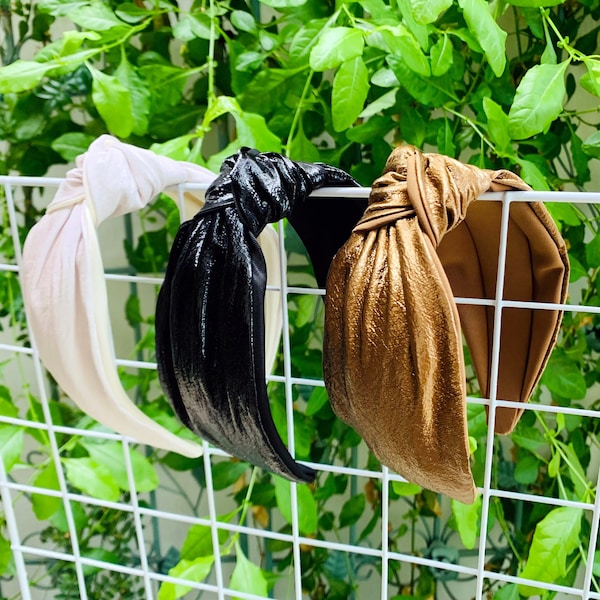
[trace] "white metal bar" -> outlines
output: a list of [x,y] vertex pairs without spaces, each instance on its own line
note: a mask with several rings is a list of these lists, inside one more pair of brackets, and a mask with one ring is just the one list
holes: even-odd
[[218,596],[219,600],[224,600],[224,582],[222,564],[220,552],[220,545],[218,533],[218,525],[216,505],[214,495],[214,491],[209,447],[207,442],[203,440],[203,458],[209,514],[209,523],[214,554],[214,567],[218,591]]
[[382,477],[381,486],[382,491],[381,496],[381,547],[382,554],[381,559],[381,600],[387,600],[389,595],[388,590],[389,562],[389,487],[390,483],[388,467],[382,465],[381,474]]
[[582,586],[583,592],[583,600],[590,600],[592,589],[592,581],[596,548],[598,538],[600,519],[600,470],[599,468],[596,486],[596,493],[593,516],[592,517],[590,531],[590,542],[588,547],[584,579]]
[[[287,269],[284,227],[278,227],[278,236],[280,259],[280,265],[282,316],[283,363],[285,383],[284,383],[286,407],[288,450],[293,458],[295,454],[293,403],[293,391],[291,379],[291,354],[289,330],[288,304]],[[294,586],[294,596],[296,600],[302,600],[301,559],[299,538],[300,534],[299,528],[297,484],[291,481],[290,486],[290,493],[292,528],[292,541]]]
[[488,418],[488,429],[486,445],[486,453],[481,515],[480,538],[478,556],[478,568],[475,597],[479,599],[483,597],[484,578],[482,574],[484,570],[486,561],[486,546],[487,528],[489,513],[489,507],[494,451],[494,434],[496,411],[497,387],[499,366],[500,339],[502,319],[502,308],[501,303],[503,296],[509,219],[510,203],[504,195],[502,206],[500,235],[495,297],[496,303],[493,322],[492,359],[489,382],[490,396],[490,408]]
[[19,533],[18,522],[13,508],[12,499],[10,494],[8,485],[9,481],[7,477],[6,471],[2,457],[0,457],[0,499],[2,500],[11,549],[15,565],[16,573],[23,600],[31,600],[30,588],[28,578],[26,566],[23,554],[20,548],[21,540]]
[[[68,490],[66,479],[62,466],[47,395],[43,373],[43,369],[32,332],[28,325],[28,332],[33,351],[33,362],[36,382],[38,387],[43,414],[46,422],[49,441],[58,481],[61,492],[70,539],[71,545],[75,559],[75,569],[81,600],[87,600],[87,593],[85,580],[80,560],[81,557],[77,532],[71,506],[67,496]],[[5,191],[16,262],[20,268],[22,264],[22,255],[14,199],[11,187],[6,186]]]
[[133,469],[129,443],[123,436],[122,443],[123,454],[130,494],[130,503],[131,503],[141,568],[143,573],[144,586],[146,594],[146,600],[153,600],[154,596],[150,576],[150,572],[146,550],[143,528],[139,506],[138,496]]

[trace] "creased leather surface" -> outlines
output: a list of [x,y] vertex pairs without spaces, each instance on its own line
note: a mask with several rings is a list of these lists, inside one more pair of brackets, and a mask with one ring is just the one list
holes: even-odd
[[[517,176],[507,171],[486,171],[436,154],[424,154],[409,145],[393,150],[382,176],[374,183],[367,210],[345,245],[334,257],[327,280],[324,352],[324,378],[333,408],[341,418],[355,428],[382,462],[410,481],[470,504],[476,493],[470,470],[465,397],[465,378],[459,316],[451,294],[484,298],[495,290],[501,211],[498,203],[483,202],[472,204],[486,190],[529,189]],[[506,275],[507,299],[561,301],[565,298],[568,267],[564,245],[542,204],[512,205]],[[559,311],[504,310],[498,398],[526,401],[540,375],[556,337],[560,320]],[[493,312],[489,307],[469,307],[461,312],[464,330],[484,393],[488,393]],[[513,409],[498,410],[498,431],[508,430],[517,421],[520,411]]]
[[183,423],[204,438],[235,456],[295,481],[311,481],[315,476],[313,470],[295,462],[279,437],[272,419],[265,383],[264,354],[264,323],[265,263],[256,238],[266,224],[284,218],[317,187],[357,185],[353,179],[342,171],[326,165],[293,162],[275,153],[261,153],[245,148],[223,162],[219,178],[207,189],[205,206],[194,218],[181,226],[172,249],[164,283],[159,294],[156,313],[156,343],[159,378],[166,393]]

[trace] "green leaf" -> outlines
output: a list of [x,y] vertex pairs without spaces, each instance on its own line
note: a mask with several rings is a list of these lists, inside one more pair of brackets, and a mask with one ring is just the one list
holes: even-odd
[[443,119],[443,125],[438,129],[437,136],[437,145],[440,153],[452,157],[456,156],[456,149],[453,132],[448,119]]
[[8,474],[19,461],[23,450],[24,438],[24,428],[15,425],[5,424],[0,424],[0,451],[6,472]]
[[435,22],[441,14],[443,12],[452,6],[452,0],[411,0],[411,7],[412,13],[416,22],[422,24],[427,24]]
[[600,232],[592,240],[586,244],[585,249],[587,263],[589,267],[593,268],[597,268],[600,264]]
[[62,460],[66,470],[66,478],[72,485],[93,497],[100,499],[114,502],[118,500],[120,496],[120,492],[119,487],[114,478],[110,469],[103,465],[99,465],[90,458],[85,457],[81,458],[66,458]]
[[143,318],[141,314],[140,303],[140,299],[137,294],[133,294],[128,297],[126,302],[125,311],[126,318],[129,325],[133,327],[143,322]]
[[429,50],[430,43],[429,36],[431,28],[427,25],[418,23],[413,16],[412,5],[412,0],[396,0],[397,5],[402,17],[402,21],[407,27],[410,32],[418,42],[421,48],[426,51]]
[[551,392],[567,399],[583,399],[587,392],[587,387],[585,379],[578,366],[563,355],[559,353],[555,352],[550,358],[542,376],[541,381]]
[[248,12],[240,10],[235,10],[231,12],[230,17],[229,17],[233,26],[240,31],[244,31],[250,33],[256,33],[258,30],[257,24],[252,14]]
[[70,12],[89,4],[89,0],[38,0],[36,3],[37,10],[43,13],[48,13],[57,16],[65,16]]
[[151,93],[145,82],[137,72],[136,68],[123,57],[114,74],[123,87],[129,90],[131,102],[131,115],[133,120],[132,133],[139,135],[147,134],[151,102]]
[[88,65],[93,76],[92,89],[92,100],[109,131],[119,137],[126,138],[132,133],[134,125],[132,110],[132,99],[130,91],[114,76],[108,75]]
[[306,407],[305,414],[308,416],[312,416],[319,412],[323,406],[327,405],[328,399],[328,395],[326,389],[323,387],[315,387],[309,397]]
[[[62,501],[60,497],[51,496],[42,494],[32,494],[31,499],[33,511],[37,518],[42,521],[48,519],[59,510],[62,505]],[[54,490],[59,490],[60,488],[54,463],[50,462],[42,469],[38,472],[32,484],[36,487]]]
[[[306,136],[301,126],[300,125],[293,138],[290,147],[289,158],[297,161],[312,162],[316,162],[319,160],[320,156],[318,149]],[[314,303],[313,305],[313,311],[314,309]]]
[[407,67],[402,60],[397,57],[390,55],[385,58],[404,90],[419,102],[431,107],[440,107],[449,100],[457,100],[449,84],[448,76],[439,78],[429,77],[422,77]]
[[493,600],[519,600],[519,594],[517,585],[511,583],[504,586],[494,593]]
[[173,34],[176,38],[185,42],[198,38],[210,40],[211,36],[211,28],[210,17],[204,14],[193,15],[189,14],[182,17],[177,23],[173,29]]
[[479,532],[479,526],[481,514],[481,496],[477,495],[474,502],[469,505],[453,499],[451,502],[452,512],[454,516],[457,530],[465,548],[469,549],[473,549]]
[[51,148],[67,161],[72,161],[78,156],[86,152],[90,144],[96,139],[94,136],[80,132],[70,132],[62,135],[52,141]]
[[470,31],[475,37],[479,43],[495,75],[499,78],[504,71],[506,64],[506,55],[505,44],[507,33],[500,28],[492,16],[489,9],[489,3],[485,0],[458,0],[459,5],[462,9],[465,20]]
[[534,189],[539,191],[550,190],[550,186],[545,176],[537,165],[532,161],[524,159],[516,158],[516,162],[521,166],[521,176],[525,182],[529,184]]
[[[183,559],[167,572],[170,576],[194,582],[202,582],[210,573],[214,560],[214,556],[203,556],[190,561]],[[188,585],[165,582],[161,584],[158,595],[158,600],[175,600],[183,596],[193,588]]]
[[437,77],[445,74],[449,69],[453,61],[453,47],[448,35],[442,35],[436,43],[431,47],[430,52],[431,71],[432,75]]
[[584,62],[587,68],[587,72],[583,75],[581,77],[579,82],[584,89],[593,95],[600,96],[600,61],[598,60],[586,58]]
[[327,19],[317,19],[303,25],[294,36],[291,41],[289,49],[290,66],[304,66],[309,55],[318,42],[327,22]]
[[517,482],[527,485],[536,481],[538,476],[540,464],[539,460],[534,455],[526,455],[518,460],[516,463],[514,473],[514,477]]
[[11,563],[12,557],[12,553],[10,541],[6,539],[0,535],[0,575],[4,575],[9,569]]
[[405,64],[414,72],[424,77],[429,77],[431,74],[430,64],[418,43],[411,33],[403,25],[401,25],[381,31],[381,34],[387,45],[392,55],[400,57]]
[[366,106],[364,110],[359,114],[359,118],[365,119],[394,106],[396,103],[396,97],[398,89],[394,88],[381,96]]
[[599,577],[600,577],[600,550],[597,550],[594,555],[593,572],[594,576]]
[[14,93],[29,90],[37,86],[47,72],[57,65],[52,64],[29,61],[18,60],[0,69],[0,93]]
[[313,70],[318,71],[324,71],[328,69],[334,68],[346,61],[348,61],[361,55],[364,47],[364,38],[362,30],[345,27],[334,27],[325,30],[322,34],[317,43],[312,49],[310,53],[310,65]]
[[258,114],[252,113],[242,112],[233,114],[237,126],[238,142],[242,145],[257,149],[262,152],[281,152],[282,148],[281,139],[270,131],[263,116]]
[[556,65],[550,64],[536,65],[526,72],[517,89],[514,100],[509,112],[509,134],[514,140],[525,139],[547,130],[550,125],[562,111],[566,91],[564,74],[569,64],[568,60]]
[[301,6],[305,4],[307,0],[260,0],[260,3],[273,8],[292,8]]
[[230,589],[255,595],[261,597],[268,597],[268,583],[264,571],[259,567],[250,561],[244,554],[239,544],[240,543],[236,543],[236,565],[232,573],[229,585]]
[[392,481],[392,488],[395,493],[400,496],[411,496],[420,493],[422,489],[419,485],[408,482]]
[[[152,110],[156,113],[168,112],[168,117],[171,117],[172,111],[168,111],[172,107],[182,108],[181,101],[187,78],[191,75],[190,70],[184,69],[170,65],[158,64],[147,64],[139,67],[139,71],[142,76],[149,84],[152,95],[151,100]],[[187,133],[187,130],[179,134]]]
[[248,470],[249,466],[246,462],[229,461],[225,460],[217,463],[212,466],[213,486],[215,490],[222,490],[228,488],[240,478],[244,472]]
[[[209,556],[214,556],[214,551],[212,541],[212,532],[210,526],[197,524],[191,526],[182,545],[181,552],[181,558],[190,561],[200,557]],[[226,530],[219,528],[217,530],[220,545],[227,540],[229,534]]]
[[555,452],[551,459],[548,463],[548,468],[547,466],[549,476],[555,478],[558,474],[560,470],[561,456],[559,452]]
[[118,5],[119,6],[115,9],[115,13],[119,18],[128,23],[137,23],[160,12],[158,11],[152,11],[130,2],[126,2]]
[[17,417],[19,413],[17,407],[13,404],[10,390],[7,386],[0,385],[0,414],[4,416],[11,417]]
[[[553,583],[566,575],[567,571],[567,558],[579,545],[580,541],[579,537],[583,513],[581,509],[569,507],[560,507],[551,511],[536,526],[526,565],[520,574],[521,577],[547,583]],[[542,589],[524,585],[519,585],[519,591],[521,595],[528,597],[542,593]]]
[[588,495],[589,491],[589,487],[586,475],[582,465],[572,443],[568,444],[557,442],[566,456],[565,462],[567,466],[571,480],[572,481],[577,498],[582,501],[589,501]]
[[592,134],[583,141],[582,148],[583,152],[589,156],[595,158],[600,158],[600,131],[596,131],[596,132]]
[[537,8],[542,7],[555,6],[563,3],[566,0],[507,0],[508,3],[512,5],[517,6],[529,8]]
[[333,127],[335,131],[343,131],[353,124],[362,110],[369,90],[368,73],[367,67],[360,56],[356,56],[355,58],[345,61],[338,70],[334,78],[332,96],[332,113]]
[[[309,535],[316,532],[318,523],[317,509],[314,497],[308,487],[302,484],[296,485],[298,504],[298,524],[301,533]],[[292,524],[291,499],[290,482],[283,479],[275,475],[273,479],[275,490],[277,505],[283,517],[288,523]]]
[[180,136],[163,143],[155,143],[150,146],[150,150],[159,155],[167,156],[175,160],[187,161],[190,153],[189,143],[197,136],[190,134],[186,135]]
[[[117,553],[98,547],[91,547],[82,551],[82,556],[91,559],[111,563],[117,565],[121,565],[122,558]],[[103,570],[104,568],[100,567],[83,564],[82,568],[84,576],[92,575]]]
[[511,143],[511,139],[508,133],[508,117],[497,102],[488,97],[483,97],[483,106],[487,119],[487,130],[491,139],[495,145],[495,152],[500,156],[510,156],[514,154]]
[[577,177],[576,181],[580,186],[591,180],[591,174],[589,166],[589,158],[583,149],[583,143],[580,137],[572,130],[570,142],[571,154]]
[[339,523],[341,528],[355,524],[363,514],[366,505],[366,501],[364,493],[362,493],[354,496],[345,502],[341,509],[339,516]]
[[297,310],[294,321],[295,327],[302,327],[312,320],[317,303],[320,299],[316,295],[308,294],[297,296],[296,301]]
[[230,113],[233,114],[240,113],[242,110],[236,98],[228,96],[219,96],[210,102],[205,114],[203,122],[203,126],[205,126],[224,114]]
[[569,256],[570,267],[569,280],[570,284],[588,275],[586,270],[577,258],[573,256]]
[[540,59],[540,64],[557,64],[557,56],[553,45],[550,41],[549,43],[547,43],[543,53]]
[[[81,445],[86,449],[95,463],[108,469],[119,488],[125,491],[130,491],[130,487],[126,469],[124,453],[122,444],[115,442],[97,442],[91,439],[89,440],[81,441]],[[137,492],[150,492],[158,487],[158,476],[154,467],[147,458],[138,451],[130,448],[129,451],[135,484]]]
[[511,438],[515,444],[528,450],[534,453],[545,442],[545,438],[539,429],[526,425],[523,420],[521,420],[511,435]]
[[120,20],[110,8],[99,0],[91,2],[89,6],[82,6],[70,11],[67,16],[74,23],[84,28],[96,31],[107,31],[115,27],[131,28],[130,25]]
[[398,20],[393,13],[391,7],[384,2],[384,0],[360,0],[361,5],[369,14],[372,19],[378,23],[385,24],[393,21],[395,24]]

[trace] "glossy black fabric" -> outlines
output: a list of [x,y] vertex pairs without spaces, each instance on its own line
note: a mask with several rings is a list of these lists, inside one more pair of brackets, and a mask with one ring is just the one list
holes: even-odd
[[256,238],[265,226],[290,215],[294,207],[305,200],[312,190],[319,187],[358,185],[351,177],[338,169],[326,165],[294,162],[274,153],[261,153],[245,148],[223,162],[220,175],[207,190],[205,206],[193,219],[182,224],[172,249],[164,283],[159,294],[156,313],[156,345],[159,379],[177,414],[185,425],[202,437],[235,456],[295,481],[305,482],[314,480],[314,471],[294,461],[275,429],[265,385],[264,300],[266,285],[265,260]]
[[333,198],[325,198],[311,197],[294,208],[288,220],[304,243],[311,260],[318,285],[324,289],[328,270],[334,256],[347,240],[367,207],[367,199],[337,197]]

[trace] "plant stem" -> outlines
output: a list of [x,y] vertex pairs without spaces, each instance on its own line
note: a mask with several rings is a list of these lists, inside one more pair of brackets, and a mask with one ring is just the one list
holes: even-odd
[[215,93],[215,52],[216,32],[214,10],[214,0],[210,0],[210,27],[209,48],[207,65],[208,63],[208,86],[207,97],[209,106],[216,96]]
[[[242,510],[239,519],[239,525],[243,525],[246,518],[248,509],[251,504],[250,500],[258,471],[258,467],[253,467],[253,468],[245,498],[242,502]],[[222,554],[225,555],[229,554],[240,538],[240,533],[238,530],[232,537],[232,538]]]
[[296,108],[288,136],[287,142],[284,150],[285,152],[285,156],[289,157],[290,156],[292,141],[297,129],[301,126],[300,121],[303,111],[304,102],[309,92],[314,71],[311,68],[306,79],[305,84],[300,99]]
[[469,117],[453,109],[446,105],[443,106],[444,110],[446,110],[467,123],[479,136],[483,143],[487,144],[491,150],[495,153],[496,151],[494,144],[489,140],[474,121]]

